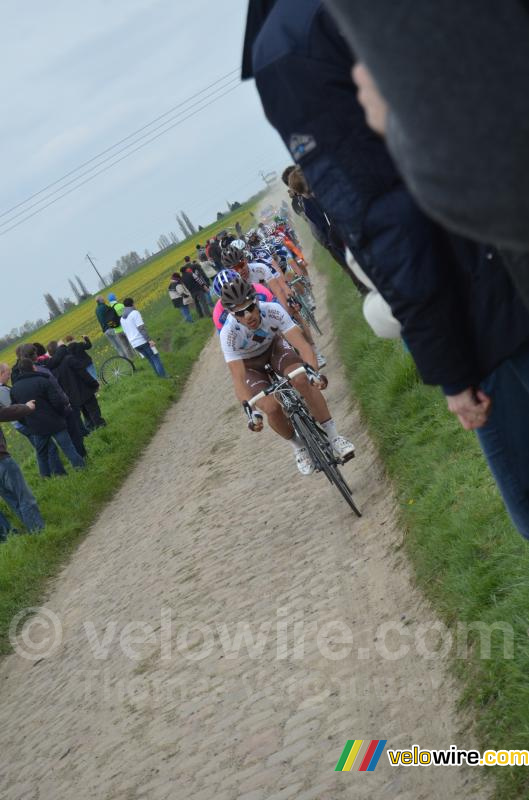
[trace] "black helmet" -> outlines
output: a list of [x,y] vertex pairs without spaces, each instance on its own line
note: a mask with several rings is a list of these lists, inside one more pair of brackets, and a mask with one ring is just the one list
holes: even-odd
[[238,246],[229,245],[223,249],[221,253],[221,257],[222,265],[227,268],[230,268],[240,263],[245,258],[244,251],[239,248]]
[[240,275],[234,278],[222,286],[222,290],[220,298],[222,306],[228,310],[232,310],[236,307],[254,299],[255,297],[255,291],[252,285],[246,282]]

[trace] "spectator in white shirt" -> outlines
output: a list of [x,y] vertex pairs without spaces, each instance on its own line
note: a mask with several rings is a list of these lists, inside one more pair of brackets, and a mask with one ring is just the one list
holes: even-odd
[[124,298],[123,305],[125,306],[121,320],[121,325],[126,336],[131,346],[147,359],[158,376],[164,378],[167,376],[154,342],[147,332],[144,322],[140,313],[134,306],[134,302],[132,298]]

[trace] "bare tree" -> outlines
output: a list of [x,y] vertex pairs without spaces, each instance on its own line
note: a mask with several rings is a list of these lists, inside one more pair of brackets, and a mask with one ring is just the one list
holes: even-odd
[[191,236],[196,235],[197,231],[195,227],[187,215],[184,211],[181,211],[181,215],[189,231]]
[[157,241],[160,250],[166,249],[166,248],[170,246],[171,243],[168,237],[164,234],[161,234]]
[[189,231],[188,231],[184,221],[177,215],[175,215],[179,226],[182,232],[184,239],[184,240],[188,238],[189,234]]
[[75,277],[77,281],[79,288],[81,292],[82,299],[84,299],[90,297],[90,293],[85,286],[80,277],[76,275]]
[[178,237],[175,232],[171,231],[169,234],[169,237],[172,243],[177,244],[179,243],[179,241]]
[[81,294],[79,290],[75,284],[71,279],[67,279],[78,304],[81,300]]
[[61,315],[62,311],[59,305],[50,293],[45,293],[44,298],[46,303],[49,311],[50,319],[53,319]]

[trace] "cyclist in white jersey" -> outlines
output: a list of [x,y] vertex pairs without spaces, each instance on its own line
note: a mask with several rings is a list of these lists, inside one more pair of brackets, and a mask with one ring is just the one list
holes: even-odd
[[298,306],[293,307],[289,304],[289,300],[292,296],[292,291],[288,286],[282,273],[275,270],[263,262],[248,262],[246,251],[233,243],[222,251],[221,259],[224,267],[238,272],[245,281],[252,284],[259,283],[268,287],[288,314],[293,317],[296,322],[302,329],[307,340],[314,350],[316,356],[318,368],[325,366],[326,362],[325,356],[319,351],[314,342],[308,325],[299,314]]
[[[284,309],[275,303],[264,303],[257,301],[253,287],[239,276],[222,286],[221,303],[230,313],[220,334],[220,345],[231,374],[237,399],[245,406],[252,397],[269,385],[265,365],[270,364],[277,373],[284,375],[307,362],[317,373],[317,366],[315,354],[299,328]],[[327,386],[326,378],[317,374],[310,379],[304,374],[293,379],[293,384],[306,401],[310,411],[325,431],[338,458],[351,458],[354,454],[354,445],[338,433],[325,400],[320,390]],[[299,439],[277,400],[272,395],[259,401],[258,405],[259,411],[254,411],[249,425],[251,430],[261,431],[263,427],[263,413],[267,416],[270,427],[283,438],[289,441],[294,451],[298,469],[302,475],[311,474],[315,469],[306,447]]]

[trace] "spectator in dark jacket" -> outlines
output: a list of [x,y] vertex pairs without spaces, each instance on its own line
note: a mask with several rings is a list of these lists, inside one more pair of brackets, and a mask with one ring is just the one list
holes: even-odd
[[[28,529],[32,532],[42,530],[45,524],[34,496],[28,486],[19,467],[9,453],[4,435],[0,428],[0,495]],[[0,422],[9,421],[23,421],[35,411],[35,400],[30,400],[25,403],[0,408]],[[0,542],[4,542],[12,526],[6,518],[0,511]]]
[[74,336],[69,335],[65,337],[65,342],[69,353],[79,361],[93,379],[97,381],[97,371],[92,359],[87,351],[93,347],[90,338],[86,335],[82,335],[82,341],[76,340]]
[[[400,2],[353,0],[328,0],[328,4],[339,20],[341,29],[360,59],[367,65],[389,107],[385,128],[389,148],[412,192],[427,211],[448,226],[473,238],[523,252],[529,252],[529,167],[527,98],[529,93],[529,15],[527,3],[508,0],[493,8],[495,13],[480,13],[474,0],[459,0],[458,4]],[[508,58],[495,58],[508,47]]]
[[[70,354],[67,345],[53,341],[48,344],[48,352],[51,357],[47,365],[52,371],[64,392],[68,396],[74,417],[82,435],[86,435],[88,431],[83,424],[81,417],[82,411],[89,422],[89,429],[97,428],[106,425],[105,421],[102,417],[96,394],[99,389],[99,384],[97,380],[93,379],[79,360]],[[84,457],[86,454],[83,442],[71,433],[75,446]]]
[[50,440],[53,439],[68,459],[73,467],[84,467],[84,460],[76,449],[68,432],[65,417],[64,401],[53,386],[49,378],[36,372],[33,362],[26,358],[20,361],[20,376],[10,392],[14,403],[25,403],[29,400],[36,399],[35,413],[26,419],[26,424],[34,437],[41,474],[50,478],[48,449]]
[[[11,388],[9,385],[11,370],[7,364],[1,362],[0,367],[0,407],[8,407],[12,404],[11,393]],[[58,453],[55,443],[51,440],[48,450],[48,458],[49,456],[48,468],[44,476],[41,472],[42,477],[50,475],[66,474]],[[26,437],[32,446],[36,449],[35,441],[31,432],[24,423],[24,420],[16,420],[11,423],[15,430]],[[25,345],[28,350],[35,346]],[[40,466],[38,459],[36,463]],[[52,374],[47,370],[50,376]]]
[[210,316],[206,294],[209,296],[209,282],[204,274],[204,282],[199,275],[198,271],[193,270],[189,257],[187,257],[184,266],[181,271],[181,276],[182,282],[191,295],[195,304],[199,317]]
[[221,255],[221,247],[219,243],[215,237],[214,239],[211,239],[209,244],[206,248],[206,252],[208,259],[213,262],[217,271],[223,270]]
[[[255,28],[250,28],[246,43],[254,37],[252,68],[268,118],[280,133],[296,162],[300,163],[311,187],[326,213],[332,218],[357,261],[390,306],[424,381],[442,386],[450,409],[466,428],[475,430],[513,521],[522,535],[529,538],[529,385],[529,318],[496,251],[447,234],[421,212],[402,182],[381,139],[370,130],[349,78],[353,59],[334,22],[318,0],[276,0],[255,40]],[[284,96],[296,97],[296,103],[282,103]]]
[[175,308],[179,308],[182,315],[186,322],[193,323],[193,320],[189,306],[193,302],[193,298],[182,282],[181,276],[178,272],[172,273],[171,281],[168,288],[168,292],[172,303]]

